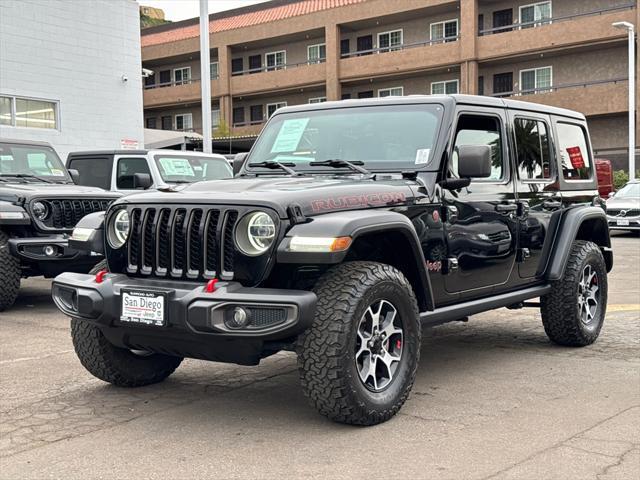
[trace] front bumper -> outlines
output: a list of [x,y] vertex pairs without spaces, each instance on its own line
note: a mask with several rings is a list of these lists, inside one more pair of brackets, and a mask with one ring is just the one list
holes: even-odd
[[[204,285],[191,282],[132,278],[122,274],[107,274],[100,284],[93,275],[63,273],[55,278],[52,284],[52,296],[58,308],[71,317],[97,325],[110,342],[119,347],[140,350],[144,350],[179,356],[246,364],[256,364],[263,357],[272,352],[265,352],[268,346],[291,339],[309,327],[314,317],[317,298],[314,293],[306,291],[244,287],[237,282],[219,282],[214,292],[207,292]],[[151,326],[121,322],[122,289],[135,290],[165,294],[165,326]],[[262,318],[258,326],[250,324],[243,328],[231,328],[224,321],[226,312],[241,307]],[[282,315],[271,315],[274,311],[286,312]],[[260,314],[261,310],[270,314]]]
[[94,264],[100,260],[101,255],[95,253],[77,250],[69,246],[69,242],[68,238],[62,235],[53,235],[44,237],[16,238],[9,239],[9,246],[12,254],[24,261],[49,262],[80,261],[89,260]]

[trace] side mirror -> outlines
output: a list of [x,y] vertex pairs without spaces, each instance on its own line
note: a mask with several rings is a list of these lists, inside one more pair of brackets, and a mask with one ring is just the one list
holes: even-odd
[[79,184],[80,179],[80,175],[78,170],[74,169],[68,169],[68,172],[71,177],[72,181],[76,184]]
[[146,173],[134,173],[133,178],[133,188],[136,189],[145,190],[151,187],[152,181],[150,174]]
[[241,171],[245,161],[248,155],[248,152],[243,152],[235,155],[235,157],[233,161],[233,176],[235,177]]
[[491,147],[488,145],[463,145],[458,148],[458,174],[460,178],[486,178],[491,176]]

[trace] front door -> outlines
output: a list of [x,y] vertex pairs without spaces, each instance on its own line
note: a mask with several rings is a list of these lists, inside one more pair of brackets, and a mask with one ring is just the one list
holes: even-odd
[[506,115],[503,109],[476,109],[469,107],[459,112],[448,167],[448,177],[458,177],[458,167],[457,148],[463,145],[487,145],[491,146],[492,168],[491,177],[483,179],[473,179],[469,187],[453,191],[443,190],[443,210],[447,257],[445,289],[448,294],[460,294],[461,299],[468,299],[508,289],[515,265],[517,241],[517,206],[509,156],[509,147],[506,132]]
[[545,244],[552,240],[550,229],[554,228],[555,220],[559,220],[559,215],[562,205],[562,201],[559,189],[551,130],[551,122],[548,115],[526,112],[510,111],[509,114],[513,135],[514,154],[517,177],[516,186],[518,199],[522,208],[520,216],[518,262],[518,270],[520,279],[532,279],[538,271],[544,269],[547,256],[543,253]]

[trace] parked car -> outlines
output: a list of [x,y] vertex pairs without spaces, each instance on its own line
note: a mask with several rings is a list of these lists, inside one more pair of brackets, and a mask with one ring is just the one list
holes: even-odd
[[640,231],[640,180],[634,180],[629,182],[616,192],[611,194],[606,202],[608,223],[610,229],[615,230]]
[[600,159],[596,158],[595,161],[599,195],[603,198],[607,198],[614,190],[613,171],[611,161],[606,159]]
[[585,117],[579,113],[532,103],[486,97],[433,95],[345,101],[281,108],[271,117],[233,180],[197,183],[175,192],[152,192],[120,198],[104,216],[85,217],[80,226],[85,234],[78,247],[106,252],[106,261],[91,275],[64,273],[55,279],[51,293],[59,309],[71,317],[73,344],[82,364],[95,376],[114,385],[133,387],[159,382],[171,375],[185,357],[252,365],[281,350],[296,351],[303,390],[320,413],[342,423],[369,425],[388,420],[402,407],[413,385],[420,354],[422,329],[500,307],[540,309],[545,332],[554,343],[571,346],[586,346],[596,341],[606,315],[608,273],[613,263],[605,210],[597,191],[596,176]]
[[0,139],[0,311],[4,311],[13,305],[18,294],[21,278],[42,275],[49,278],[66,271],[87,273],[102,257],[93,252],[75,250],[68,245],[68,236],[79,220],[89,213],[107,210],[107,205],[118,196],[97,188],[83,187],[74,184],[71,176],[54,150],[48,143],[31,141]]
[[163,189],[173,185],[228,178],[232,176],[232,169],[225,157],[217,154],[205,154],[201,152],[169,150],[113,150],[109,151],[90,151],[69,153],[66,166],[79,172],[79,184],[98,187],[123,193],[128,193],[148,189]]

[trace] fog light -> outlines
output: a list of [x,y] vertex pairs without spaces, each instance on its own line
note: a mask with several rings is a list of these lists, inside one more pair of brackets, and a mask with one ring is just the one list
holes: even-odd
[[51,257],[56,255],[57,253],[57,249],[56,247],[51,245],[48,245],[44,247],[43,251],[46,256]]
[[225,322],[229,328],[242,328],[248,325],[250,317],[249,311],[242,307],[238,306],[232,310],[228,311]]

